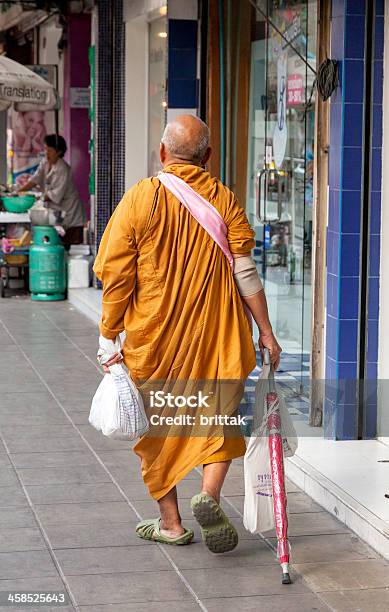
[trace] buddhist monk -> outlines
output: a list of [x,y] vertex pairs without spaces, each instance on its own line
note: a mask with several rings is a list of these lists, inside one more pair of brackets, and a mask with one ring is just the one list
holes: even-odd
[[[215,208],[226,227],[226,236],[233,266],[217,243],[175,195],[155,176],[140,181],[127,192],[115,210],[103,235],[94,269],[103,286],[101,335],[108,339],[114,339],[125,330],[126,337],[121,353],[113,352],[107,367],[122,359],[140,390],[153,382],[213,381],[218,385],[225,381],[233,381],[231,394],[218,391],[213,405],[216,413],[224,418],[236,414],[246,378],[257,364],[251,329],[245,310],[249,309],[259,329],[260,349],[268,348],[273,366],[277,369],[281,351],[270,325],[266,297],[250,253],[254,245],[254,233],[241,206],[232,192],[204,169],[211,154],[208,126],[192,115],[181,115],[167,125],[160,146],[160,158],[163,172],[178,177]],[[160,517],[144,520],[136,527],[139,538],[179,545],[191,543],[193,531],[183,526],[178,508],[176,486],[195,466],[203,466],[202,490],[191,500],[192,513],[199,523],[204,542],[211,551],[217,553],[233,550],[238,541],[237,531],[219,506],[222,486],[231,462],[245,453],[244,439],[237,424],[225,422],[209,429],[204,436],[189,425],[190,435],[180,434],[180,426],[156,424],[135,445],[134,450],[141,460],[142,476],[151,496],[159,503]],[[189,424],[181,423],[183,433]],[[223,401],[229,405],[223,413]],[[229,425],[234,433],[227,435]]]

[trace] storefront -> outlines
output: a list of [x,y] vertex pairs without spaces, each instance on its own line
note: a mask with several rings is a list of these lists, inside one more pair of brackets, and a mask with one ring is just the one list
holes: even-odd
[[[256,233],[255,259],[265,287],[274,330],[284,351],[282,367],[288,374],[288,381],[295,392],[309,394],[309,370],[311,346],[313,189],[315,118],[315,81],[317,36],[317,1],[256,2],[257,8],[248,0],[237,3],[209,3],[209,31],[210,77],[213,81],[208,97],[208,119],[216,136],[213,144],[217,152],[212,166],[237,194]],[[219,82],[215,90],[215,75]]]

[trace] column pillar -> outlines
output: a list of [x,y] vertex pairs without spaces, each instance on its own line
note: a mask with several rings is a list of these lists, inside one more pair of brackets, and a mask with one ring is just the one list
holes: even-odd
[[[383,0],[332,0],[331,56],[339,62],[340,85],[331,98],[329,169],[329,199],[327,249],[327,295],[326,372],[324,427],[326,437],[337,439],[355,439],[360,435],[374,438],[376,422],[376,394],[363,386],[365,380],[376,380],[378,341],[379,259],[379,223],[381,200],[382,81],[383,37]],[[367,27],[372,32],[374,44],[368,47],[370,37],[365,35]],[[365,404],[363,424],[359,423],[361,403]],[[374,4],[372,15],[366,10]]]

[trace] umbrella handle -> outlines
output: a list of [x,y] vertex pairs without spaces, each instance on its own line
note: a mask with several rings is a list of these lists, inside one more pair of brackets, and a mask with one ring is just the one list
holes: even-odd
[[274,369],[270,361],[270,353],[268,348],[264,348],[264,350],[263,365],[269,367],[268,383],[269,387],[269,392],[275,392],[276,388],[275,387],[274,373]]
[[264,348],[263,353],[263,365],[269,366],[270,364],[270,352],[268,348]]

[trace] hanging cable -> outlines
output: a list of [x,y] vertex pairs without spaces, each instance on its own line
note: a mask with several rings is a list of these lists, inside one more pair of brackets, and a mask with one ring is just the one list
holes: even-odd
[[327,58],[319,67],[317,72],[316,83],[318,91],[323,101],[326,101],[330,97],[337,87],[339,82],[338,66],[338,62]]

